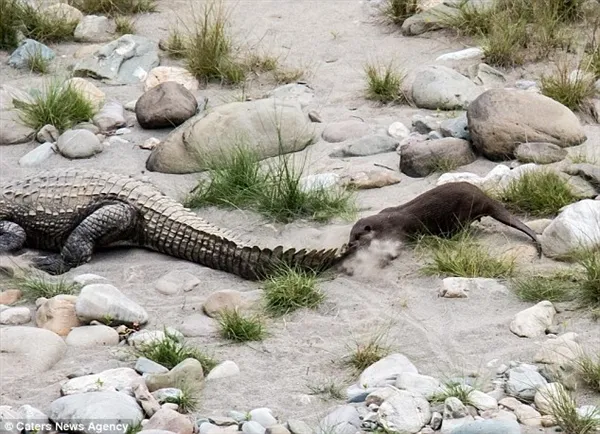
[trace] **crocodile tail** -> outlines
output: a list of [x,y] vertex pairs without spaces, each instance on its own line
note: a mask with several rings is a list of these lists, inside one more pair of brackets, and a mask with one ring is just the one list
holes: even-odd
[[314,250],[308,251],[304,249],[297,251],[293,248],[285,250],[281,245],[274,249],[243,246],[237,246],[232,250],[228,249],[228,253],[232,252],[232,259],[227,265],[227,270],[246,279],[253,280],[263,279],[280,269],[286,267],[306,271],[321,272],[329,268],[339,261],[344,257],[345,247],[341,249]]

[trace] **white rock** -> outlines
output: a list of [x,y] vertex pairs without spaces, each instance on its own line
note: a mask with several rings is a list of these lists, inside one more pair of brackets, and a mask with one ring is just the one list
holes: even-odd
[[[134,347],[138,347],[152,343],[157,341],[161,341],[166,338],[165,331],[161,330],[141,330],[130,335],[127,341],[129,345]],[[166,333],[171,337],[180,342],[182,341],[184,337],[182,333],[170,327],[166,327]]]
[[556,311],[552,303],[546,300],[539,303],[532,307],[518,313],[514,317],[510,325],[510,330],[515,334],[521,337],[527,337],[531,338],[543,335],[545,331],[552,323]]
[[49,142],[44,142],[46,143],[41,144],[31,151],[29,152],[19,159],[19,165],[22,167],[33,167],[41,165],[45,161],[52,156],[55,152],[55,148],[53,143]]
[[507,294],[508,290],[505,286],[499,283],[496,279],[486,278],[473,278],[449,277],[442,280],[443,287],[439,290],[439,295],[446,298],[467,298],[470,291],[485,291],[485,293],[496,292]]
[[571,333],[566,333],[554,339],[549,339],[541,344],[540,349],[534,354],[533,361],[537,363],[549,364],[563,366],[570,364],[583,354],[583,349],[577,341],[577,334],[570,332]]
[[473,59],[478,58],[483,56],[483,50],[478,47],[473,47],[458,51],[444,54],[436,58],[436,61],[448,61]]
[[67,345],[82,348],[93,348],[101,346],[111,346],[119,344],[119,334],[113,328],[103,325],[94,325],[92,326],[85,326],[74,328],[67,336],[65,341]]
[[154,137],[150,137],[140,144],[140,148],[145,149],[151,150],[155,148],[160,142],[160,139]]
[[31,312],[29,308],[25,307],[11,307],[0,312],[0,324],[9,325],[20,325],[25,324],[31,321]]
[[168,81],[172,81],[180,84],[188,90],[192,92],[199,90],[199,81],[186,69],[181,67],[167,66],[158,66],[150,70],[144,83],[144,90],[145,92],[154,87],[160,84]]
[[387,356],[368,367],[361,373],[358,383],[362,388],[375,387],[383,387],[389,384],[394,384],[399,374],[403,372],[408,372],[418,374],[418,370],[410,361],[407,357],[399,353],[395,353]]
[[552,258],[562,256],[578,249],[585,248],[594,249],[600,247],[600,227],[597,223],[600,219],[600,200],[585,199],[564,207],[557,217],[547,226],[540,237],[544,255]]
[[117,323],[132,323],[145,324],[148,320],[148,314],[144,309],[132,300],[127,297],[114,286],[107,284],[92,284],[83,287],[75,305],[76,314],[81,319],[85,321],[100,320],[109,317]]
[[533,408],[528,405],[522,404],[515,408],[514,413],[516,416],[518,421],[523,424],[529,426],[541,426],[541,414]]
[[320,421],[316,429],[316,434],[355,434],[360,431],[361,421],[356,408],[350,405],[343,405],[337,407]]
[[410,134],[410,129],[407,127],[401,122],[395,122],[390,125],[388,129],[388,133],[392,138],[400,140],[405,138],[409,136]]
[[409,372],[401,372],[398,376],[395,384],[398,389],[402,389],[414,393],[418,393],[427,399],[431,399],[441,385],[440,381],[433,377]]
[[[558,400],[571,399],[570,396],[562,384],[558,383],[550,383],[545,386],[539,388],[535,395],[534,402],[537,410],[542,414],[553,414],[553,407],[552,403]],[[575,405],[574,401],[571,402]]]
[[405,433],[411,434],[419,432],[431,419],[431,413],[429,403],[422,396],[401,390],[382,403],[378,411],[378,421],[388,432]]
[[278,423],[277,419],[274,417],[271,410],[267,408],[258,408],[252,410],[249,412],[250,420],[258,423],[265,428],[268,428],[274,425],[277,425]]
[[61,386],[61,395],[68,395],[79,394],[88,392],[111,391],[122,392],[133,396],[133,386],[143,379],[136,371],[130,368],[117,368],[104,371],[97,374],[87,375],[70,379]]
[[210,371],[206,377],[206,380],[212,380],[234,376],[235,376],[240,374],[240,370],[238,366],[235,362],[231,361],[224,361],[215,367]]
[[498,403],[496,399],[489,395],[481,391],[477,390],[472,390],[469,395],[469,399],[470,403],[480,411],[491,410],[496,410],[498,407]]
[[70,159],[89,158],[103,151],[103,147],[98,138],[90,131],[79,129],[74,130],[70,129],[65,131],[59,138],[56,145],[59,152],[64,156]]
[[253,421],[246,421],[242,426],[242,432],[245,434],[265,434],[266,430],[264,427],[257,422]]

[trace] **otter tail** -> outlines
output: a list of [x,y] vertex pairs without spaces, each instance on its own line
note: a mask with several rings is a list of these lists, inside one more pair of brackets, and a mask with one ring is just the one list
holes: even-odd
[[494,205],[493,211],[489,215],[498,221],[506,225],[521,231],[530,237],[534,242],[538,253],[538,257],[542,258],[542,249],[541,244],[536,235],[534,231],[509,212],[502,204],[498,203]]

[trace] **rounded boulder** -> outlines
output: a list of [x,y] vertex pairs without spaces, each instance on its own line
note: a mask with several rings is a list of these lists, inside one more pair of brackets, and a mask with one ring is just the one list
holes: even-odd
[[196,114],[198,107],[198,102],[192,93],[181,84],[171,81],[167,81],[149,89],[138,100],[135,107],[135,111],[138,122],[142,128],[149,129],[172,127],[178,126]]

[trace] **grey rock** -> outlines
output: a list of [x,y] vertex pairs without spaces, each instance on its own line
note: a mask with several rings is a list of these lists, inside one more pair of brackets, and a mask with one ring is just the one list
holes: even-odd
[[388,384],[394,384],[399,374],[405,372],[418,373],[417,369],[406,356],[398,353],[394,353],[385,357],[377,362],[366,368],[360,375],[358,383],[362,387],[382,387]]
[[457,398],[455,397],[447,397],[444,402],[444,411],[443,415],[444,419],[460,419],[465,417],[469,415],[467,407]]
[[347,120],[345,121],[335,122],[327,124],[322,133],[322,137],[326,142],[333,143],[343,142],[347,140],[360,138],[371,133],[371,128],[367,123],[357,120]]
[[4,110],[0,112],[0,145],[10,145],[24,143],[28,142],[34,138],[36,133],[35,130],[27,126],[23,125],[19,118],[18,113],[14,110]]
[[86,130],[90,132],[95,135],[100,133],[100,129],[95,125],[91,122],[83,122],[76,125],[71,129],[76,130]]
[[533,402],[537,390],[548,383],[545,378],[535,371],[521,367],[510,368],[507,373],[506,392],[511,395],[525,402]]
[[201,363],[195,359],[188,358],[181,362],[167,373],[151,374],[147,375],[145,379],[149,390],[153,392],[160,389],[175,387],[183,383],[193,386],[199,386],[204,381],[204,375]]
[[149,391],[144,382],[139,382],[134,385],[133,390],[134,396],[143,409],[145,413],[148,417],[152,417],[155,414],[161,409],[161,405],[156,399]]
[[428,140],[438,140],[444,138],[442,134],[440,132],[436,131],[430,131],[427,135]]
[[200,337],[213,335],[216,331],[216,321],[206,315],[197,313],[198,314],[193,314],[184,318],[178,328],[185,337]]
[[26,39],[21,41],[18,47],[13,52],[9,58],[8,63],[11,66],[18,69],[25,69],[29,68],[29,60],[34,56],[39,55],[43,60],[50,61],[56,57],[55,52],[45,45],[32,39]]
[[329,154],[330,157],[337,158],[375,155],[390,152],[394,152],[399,144],[398,140],[386,135],[369,135],[353,140],[349,140],[348,143],[342,141],[342,147]]
[[[104,392],[95,392],[65,396],[53,401],[50,407],[49,418],[55,422],[70,423],[74,420],[90,421],[91,420],[117,423],[119,421],[126,421],[123,428],[124,429],[114,430],[107,429],[102,431],[107,434],[125,434],[127,423],[131,423],[136,424],[141,422],[144,416],[142,410],[133,397],[123,393],[111,391]],[[97,434],[97,431],[89,429],[89,424],[84,424],[83,434]]]
[[172,271],[158,279],[158,280],[155,284],[155,288],[159,293],[167,295],[174,295],[183,292],[190,292],[201,284],[201,280],[196,276],[188,272]]
[[2,434],[21,434],[21,432],[16,425],[15,421],[16,421],[18,417],[18,413],[11,408],[13,407],[6,405],[0,405],[0,425]]
[[412,99],[417,107],[431,109],[435,110],[440,109],[444,110],[465,109],[480,95],[484,92],[483,88],[478,86],[466,77],[451,68],[439,65],[421,67],[415,71],[411,91]]
[[103,146],[94,134],[86,130],[66,130],[59,138],[56,145],[58,150],[64,157],[72,159],[89,158],[103,151]]
[[56,127],[49,124],[44,126],[37,132],[36,136],[36,140],[40,143],[51,142],[53,143],[57,141],[60,134]]
[[486,157],[493,160],[513,158],[517,144],[528,142],[544,142],[556,144],[562,147],[576,146],[586,141],[586,135],[577,117],[573,112],[563,105],[545,96],[521,90],[491,89],[482,94],[468,106],[467,113],[470,133],[474,147]]
[[92,326],[83,326],[74,328],[67,336],[65,342],[70,346],[82,348],[94,348],[102,346],[113,346],[119,344],[119,336],[116,330],[110,327],[103,325],[94,325]]
[[75,76],[89,76],[104,80],[111,84],[132,84],[139,83],[151,69],[159,64],[157,43],[145,37],[134,35],[125,35],[105,45],[92,55],[83,59],[74,66],[73,72]]
[[516,314],[510,324],[510,330],[518,336],[531,338],[543,335],[547,328],[551,325],[556,312],[556,311],[553,305],[550,301],[544,300],[535,305]]
[[413,116],[411,122],[413,130],[421,134],[427,134],[439,128],[441,123],[439,119],[435,117],[431,116],[425,116],[418,114]]
[[388,128],[388,133],[392,138],[400,140],[407,138],[410,134],[410,130],[401,122],[393,122]]
[[[213,380],[235,376],[240,374],[240,370],[238,366],[235,362],[231,361],[224,361],[216,366],[210,371],[206,377],[206,380]],[[268,426],[264,424],[262,419],[260,420],[256,418],[252,420],[256,420],[260,423],[268,429],[270,425]],[[258,409],[257,412],[265,409]],[[250,414],[253,415],[252,411]]]
[[247,421],[243,423],[242,428],[242,432],[245,434],[265,434],[267,429],[257,422],[253,421]]
[[119,128],[115,131],[115,135],[119,136],[120,135],[126,135],[131,133],[133,131],[129,128],[123,127],[124,128]]
[[498,404],[497,400],[493,397],[479,390],[472,390],[469,394],[469,401],[471,405],[480,411],[493,410],[498,409]]
[[58,335],[46,329],[23,326],[14,326],[12,327],[0,328],[0,366],[11,366],[10,371],[2,371],[3,379],[9,379],[19,375],[44,372],[50,369],[61,360],[66,351],[67,347],[62,338]]
[[309,425],[302,421],[293,419],[289,419],[287,423],[287,426],[289,430],[292,434],[312,434],[312,430]]
[[432,416],[431,418],[430,425],[433,430],[438,430],[440,429],[442,425],[443,417],[439,412],[432,412]]
[[99,112],[93,117],[94,124],[98,127],[101,132],[106,132],[115,130],[127,124],[124,115],[124,107],[117,101],[107,101]]
[[495,293],[508,294],[509,290],[495,279],[487,278],[473,278],[449,277],[443,279],[442,283],[443,285],[439,292],[439,296],[447,298],[467,298],[469,293],[478,291],[488,293]]
[[76,395],[89,392],[110,391],[117,391],[125,393],[129,395],[133,395],[133,387],[143,379],[134,369],[124,367],[106,370],[99,373],[77,377],[69,380],[61,385],[61,393],[63,396],[70,395]]
[[431,413],[428,401],[420,395],[409,392],[404,390],[400,390],[384,401],[381,405],[378,411],[378,421],[385,430],[390,432],[409,433],[416,433],[431,420]]
[[516,421],[508,420],[491,419],[489,420],[481,420],[468,423],[460,426],[451,431],[451,434],[521,434],[521,429],[519,425]]
[[[236,102],[222,105],[205,114],[199,114],[193,117],[172,131],[167,138],[154,148],[146,162],[146,168],[151,171],[157,171],[165,173],[190,173],[205,170],[210,160],[221,155],[223,147],[235,142],[241,137],[245,137],[245,145],[257,152],[260,160],[281,154],[303,150],[314,140],[314,126],[296,103],[265,99],[247,102]],[[277,122],[266,121],[266,119],[277,119]]]
[[395,385],[399,389],[406,390],[410,392],[417,393],[421,395],[427,399],[431,399],[441,385],[440,381],[433,377],[409,372],[403,372],[398,375]]
[[107,279],[105,277],[90,273],[87,273],[78,275],[73,278],[73,282],[83,287],[84,286],[95,283],[107,283]]
[[594,164],[586,163],[580,163],[576,164],[573,164],[564,169],[564,172],[570,175],[578,176],[589,182],[596,188],[600,188],[600,166]]
[[[17,418],[22,422],[29,425],[31,429],[24,428],[25,433],[28,434],[38,432],[35,428],[38,426],[49,423],[49,420],[46,414],[40,410],[30,405],[23,405],[17,409]],[[46,429],[41,431],[47,431]]]
[[403,23],[401,29],[403,36],[413,36],[422,34],[434,30],[440,29],[444,27],[444,15],[456,16],[458,13],[458,9],[447,6],[443,4],[439,4],[432,7],[423,12],[414,15],[406,19]]
[[179,434],[192,434],[194,429],[194,425],[188,417],[173,410],[168,408],[161,408],[152,416],[144,426],[144,429],[170,431]]
[[442,138],[442,139],[423,141],[415,145],[400,145],[400,171],[410,177],[424,177],[443,167],[448,164],[457,167],[469,164],[476,160],[476,156],[471,148],[470,143],[462,139],[450,138]]
[[160,84],[146,91],[137,101],[135,108],[136,117],[141,127],[147,129],[167,128],[172,128],[182,124],[197,113],[198,107],[198,102],[192,93],[181,84],[170,81]]
[[165,373],[169,371],[167,368],[151,360],[144,357],[139,357],[136,362],[134,369],[140,374],[151,373]]
[[484,63],[479,63],[481,64],[476,65],[469,71],[471,77],[476,84],[485,86],[490,87],[503,87],[506,82],[506,78],[503,73],[496,69]]
[[113,37],[115,30],[115,25],[108,18],[104,16],[89,15],[82,18],[77,25],[74,32],[75,40],[83,42],[104,42],[108,41]]
[[515,155],[518,160],[524,163],[549,164],[563,160],[568,154],[567,150],[557,145],[543,142],[530,142],[528,143],[523,143],[517,146],[515,150]]
[[273,415],[271,410],[267,408],[259,408],[249,411],[250,420],[258,423],[265,428],[269,428],[273,426],[278,424],[277,420]]
[[457,428],[470,423],[474,421],[474,416],[468,415],[463,417],[454,419],[443,419],[441,429],[441,434],[448,434],[453,433]]
[[25,307],[11,307],[0,312],[0,324],[7,325],[20,325],[25,324],[31,321],[31,312],[29,308]]
[[77,316],[84,321],[101,320],[108,317],[114,322],[118,324],[145,324],[148,320],[148,314],[142,307],[127,297],[114,286],[107,284],[94,284],[83,287],[76,301],[75,308]]
[[267,98],[274,98],[284,100],[293,100],[298,102],[302,108],[307,107],[312,101],[314,97],[314,90],[309,86],[305,84],[291,83],[279,87],[269,92],[264,96]]
[[158,402],[162,404],[168,402],[168,401],[177,399],[181,396],[182,392],[179,388],[161,388],[151,393],[158,401]]
[[454,118],[445,120],[441,122],[440,127],[440,131],[444,137],[450,137],[459,138],[465,140],[470,141],[470,135],[468,125],[467,117],[465,111],[461,116]]
[[316,429],[316,434],[356,434],[357,431],[360,431],[361,423],[358,412],[354,406],[347,405],[337,407],[320,421]]

